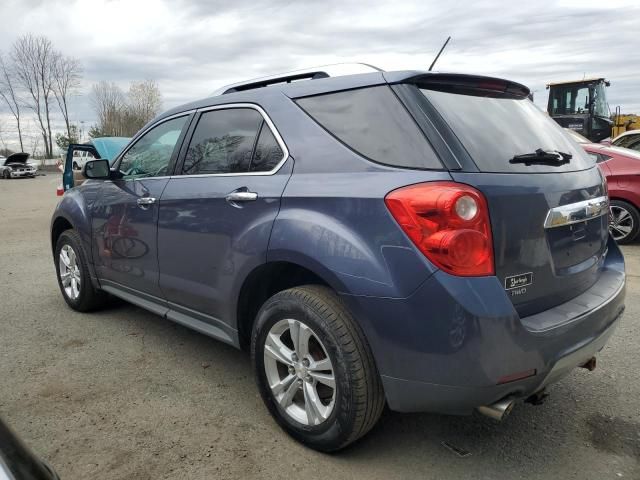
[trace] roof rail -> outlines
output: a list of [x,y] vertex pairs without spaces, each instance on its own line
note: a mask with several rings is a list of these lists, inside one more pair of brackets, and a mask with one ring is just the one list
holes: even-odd
[[216,96],[231,93],[264,87],[277,84],[290,83],[302,80],[310,80],[363,73],[383,72],[383,70],[375,66],[363,63],[339,63],[315,67],[307,68],[279,74],[263,77],[224,86],[212,93],[212,96]]

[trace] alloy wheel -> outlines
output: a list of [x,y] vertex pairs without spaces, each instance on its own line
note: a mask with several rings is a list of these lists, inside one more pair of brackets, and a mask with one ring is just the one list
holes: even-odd
[[77,260],[77,255],[71,246],[67,244],[64,244],[60,251],[59,258],[59,276],[66,295],[72,300],[76,300],[80,296],[81,280],[81,275]]
[[634,221],[633,217],[629,211],[620,205],[612,205],[610,208],[610,219],[609,228],[613,238],[617,241],[623,240],[634,230]]
[[336,387],[333,365],[322,342],[309,326],[296,319],[283,319],[272,326],[265,340],[264,355],[264,368],[271,392],[283,411],[294,420],[304,425],[315,426],[325,421],[331,414],[335,405]]

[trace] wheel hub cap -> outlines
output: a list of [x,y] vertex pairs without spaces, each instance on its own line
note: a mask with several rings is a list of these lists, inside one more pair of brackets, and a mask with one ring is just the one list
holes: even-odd
[[70,299],[74,300],[78,298],[80,294],[81,282],[81,275],[79,267],[77,263],[77,257],[75,252],[71,246],[67,244],[62,247],[59,256],[59,276],[65,293]]
[[634,220],[630,213],[626,209],[616,205],[610,207],[610,222],[609,227],[612,235],[616,241],[622,240],[630,234],[634,227]]
[[286,319],[278,322],[271,328],[266,338],[264,349],[264,364],[266,376],[273,396],[287,416],[304,425],[319,425],[329,417],[335,405],[336,390],[333,366],[324,346],[312,330],[306,324],[294,319]]

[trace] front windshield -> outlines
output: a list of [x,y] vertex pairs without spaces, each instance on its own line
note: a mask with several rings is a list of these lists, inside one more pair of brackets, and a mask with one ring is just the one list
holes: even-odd
[[593,97],[594,115],[602,117],[609,117],[609,108],[606,99],[605,91],[605,87],[603,83],[599,83],[594,87],[592,91]]
[[577,84],[570,84],[561,86],[554,86],[551,92],[551,105],[552,115],[565,115],[584,114],[589,112],[589,87]]

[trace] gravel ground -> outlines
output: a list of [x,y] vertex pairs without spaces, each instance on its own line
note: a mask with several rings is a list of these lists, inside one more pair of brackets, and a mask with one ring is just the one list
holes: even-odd
[[[519,405],[501,425],[483,417],[453,417],[425,414],[403,415],[386,411],[377,427],[366,438],[339,454],[318,454],[294,442],[275,425],[259,398],[246,354],[127,304],[121,304],[95,314],[77,314],[66,306],[57,287],[48,239],[50,215],[57,200],[54,192],[60,176],[50,174],[35,179],[0,181],[0,330],[0,414],[36,452],[55,466],[62,479],[121,479],[302,478],[309,480],[320,478],[387,479],[392,478],[451,479],[640,479],[640,329],[638,321],[640,302],[640,250],[637,245],[624,248],[629,273],[626,314],[609,344],[599,356],[595,372],[579,370],[552,388],[549,400],[542,406]],[[445,441],[472,454],[463,458],[442,446]]]

